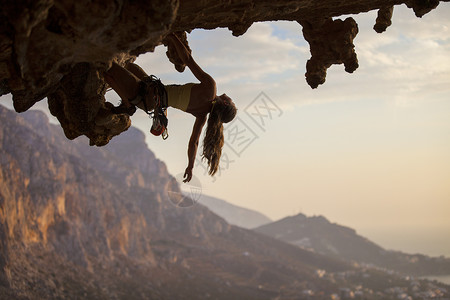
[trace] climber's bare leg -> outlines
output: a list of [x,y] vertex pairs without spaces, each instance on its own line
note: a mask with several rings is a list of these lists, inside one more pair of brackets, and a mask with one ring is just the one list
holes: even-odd
[[127,63],[125,66],[126,69],[132,73],[138,78],[142,80],[143,77],[148,76],[144,70],[139,66],[137,64],[131,63]]
[[[145,106],[142,102],[138,102],[137,107],[138,107],[145,111],[146,109],[151,110],[155,108],[156,104],[154,98],[154,90],[152,89],[148,89],[147,91],[148,93],[145,98],[146,104]],[[138,78],[141,80],[148,75],[141,67],[136,64],[132,63],[127,63],[125,66],[126,69],[132,73]]]
[[106,81],[117,93],[121,98],[125,106],[127,107],[131,106],[129,100],[133,99],[137,96],[139,88],[139,78],[129,71],[115,63],[113,63],[110,69],[104,73],[104,77]]

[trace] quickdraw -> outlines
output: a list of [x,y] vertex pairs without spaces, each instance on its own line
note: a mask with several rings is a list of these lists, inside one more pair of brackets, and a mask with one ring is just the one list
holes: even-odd
[[[144,99],[142,99],[146,113],[153,119],[153,123],[150,131],[153,135],[157,136],[161,135],[164,141],[169,137],[167,127],[168,126],[167,111],[168,103],[166,90],[160,79],[153,75],[144,77],[141,81],[139,94],[142,95]],[[146,101],[144,101],[146,95],[149,95],[149,89],[152,88],[154,97],[155,107],[152,111],[148,111]]]

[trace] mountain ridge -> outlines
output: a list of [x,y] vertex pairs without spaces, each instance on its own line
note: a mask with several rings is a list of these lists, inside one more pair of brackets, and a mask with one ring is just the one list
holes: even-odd
[[202,194],[198,202],[203,205],[207,207],[213,212],[225,219],[229,224],[235,225],[242,228],[251,229],[272,222],[272,220],[263,214],[257,211],[232,204],[222,199],[208,195]]
[[368,264],[373,264],[377,266],[390,269],[411,275],[421,276],[430,275],[446,275],[450,274],[450,259],[442,257],[432,257],[421,254],[409,254],[398,251],[387,250],[375,243],[364,237],[359,235],[354,229],[331,222],[323,216],[316,216],[308,217],[302,213],[297,215],[285,217],[272,223],[255,228],[256,231],[303,248],[332,257],[338,257],[346,259],[347,261]]
[[[130,135],[123,134],[104,148],[88,147],[86,139],[66,140],[57,126],[47,124],[42,112],[27,112],[20,116],[0,106],[2,125],[0,129],[0,155],[1,159],[0,180],[0,233],[2,249],[0,253],[0,297],[24,299],[59,298],[83,298],[85,294],[96,299],[124,298],[131,293],[135,299],[142,299],[142,294],[157,295],[149,299],[169,299],[184,293],[192,298],[201,299],[211,295],[218,299],[240,298],[267,299],[278,293],[277,283],[288,284],[287,292],[301,289],[297,284],[291,284],[286,272],[304,280],[313,280],[316,268],[332,271],[351,269],[347,264],[310,253],[246,230],[230,225],[200,204],[188,209],[177,208],[167,198],[167,188],[180,191],[167,169],[144,144],[144,135],[129,128]],[[323,290],[332,289],[333,283],[326,281],[313,284]],[[290,264],[274,259],[283,256]],[[278,266],[271,271],[268,265]],[[170,283],[177,287],[168,288]]]
[[[185,208],[175,207],[167,196],[167,189],[182,192],[163,163],[146,147],[143,134],[132,129],[113,140],[108,146],[99,148],[89,146],[86,138],[67,141],[59,127],[47,123],[42,113],[30,111],[20,116],[0,106],[0,223],[0,299],[259,299],[293,299],[305,293],[316,299],[328,299],[344,288],[362,293],[367,299],[374,299],[395,285],[410,289],[412,280],[375,269],[355,266],[341,260],[311,252],[253,231],[231,225],[202,205]],[[437,289],[441,286],[427,282],[416,282],[420,290]]]

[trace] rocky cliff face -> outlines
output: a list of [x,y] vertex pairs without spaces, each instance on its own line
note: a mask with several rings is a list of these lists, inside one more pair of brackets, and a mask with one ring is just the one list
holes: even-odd
[[[312,88],[324,83],[327,69],[333,64],[344,64],[346,72],[354,72],[358,66],[353,40],[358,31],[357,23],[351,18],[344,20],[332,20],[332,17],[375,10],[379,12],[374,29],[380,33],[390,26],[393,6],[403,3],[414,10],[417,16],[421,16],[439,5],[440,0],[394,0],[308,1],[304,0],[262,1],[245,0],[235,1],[208,1],[174,0],[131,1],[127,0],[109,1],[104,0],[94,1],[41,0],[33,1],[20,0],[16,1],[3,1],[0,10],[0,95],[12,92],[15,110],[22,113],[44,98],[48,98],[50,111],[58,118],[66,136],[71,140],[83,134],[89,138],[92,145],[106,145],[112,137],[121,133],[131,125],[128,116],[111,114],[111,105],[105,102],[104,95],[106,87],[101,74],[115,61],[121,64],[134,60],[137,55],[150,51],[160,44],[168,33],[177,32],[188,45],[185,32],[197,28],[213,29],[219,27],[228,27],[236,36],[243,35],[253,22],[283,20],[295,21],[302,25],[305,39],[310,43],[312,57],[307,64],[306,80]],[[171,48],[167,54],[180,72],[185,68]]]
[[[272,278],[278,278],[288,266],[286,262],[278,262],[276,258],[282,256],[297,265],[289,271],[301,278],[311,278],[316,268],[326,268],[330,270],[342,270],[350,267],[340,262],[318,257],[282,243],[274,245],[272,240],[230,225],[200,205],[187,209],[175,207],[167,198],[167,188],[178,191],[165,167],[145,145],[143,133],[133,128],[103,148],[89,147],[83,139],[68,141],[57,126],[49,124],[46,116],[41,112],[27,112],[20,116],[0,106],[1,129],[0,134],[0,299],[88,298],[93,299],[173,299],[185,292],[187,299],[200,299],[213,295],[216,299],[247,298],[265,299],[278,289],[278,281],[271,282]],[[274,271],[265,265],[265,260],[278,267]],[[265,289],[257,289],[258,284],[268,284]],[[289,277],[284,273],[284,283],[289,284]]]
[[[74,269],[73,281],[85,280],[76,276],[77,267],[84,273],[93,272],[98,268],[111,268],[123,262],[124,257],[149,268],[158,266],[156,257],[164,256],[167,261],[176,257],[176,249],[155,255],[154,243],[176,227],[167,225],[177,223],[179,235],[195,235],[202,239],[207,239],[205,225],[220,232],[229,230],[228,225],[221,219],[208,220],[208,216],[184,214],[176,210],[165,197],[167,188],[172,182],[164,164],[156,159],[145,145],[144,134],[133,128],[125,135],[101,150],[87,146],[86,141],[78,140],[69,143],[61,133],[61,129],[49,124],[46,116],[40,112],[26,113],[23,118],[0,107],[2,126],[0,130],[0,155],[1,161],[0,184],[0,226],[2,250],[0,277],[8,282],[7,286],[20,291],[27,290],[27,285],[33,286],[40,277],[38,272],[49,273],[43,270],[49,269],[54,275],[49,277],[53,283],[45,282],[55,297],[60,291],[53,286],[58,269],[68,265],[69,269]],[[52,258],[59,268],[51,269]]]
[[[130,228],[143,228],[139,224],[144,221],[133,212],[133,208],[124,207],[122,203],[113,199],[123,198],[134,190],[149,188],[154,184],[143,181],[143,176],[153,175],[156,179],[161,171],[168,181],[168,176],[163,165],[152,157],[146,159],[141,163],[149,168],[145,174],[129,166],[120,165],[114,160],[117,153],[112,153],[106,149],[102,152],[93,152],[78,142],[69,144],[62,139],[57,128],[49,125],[44,114],[35,112],[28,114],[26,123],[22,118],[7,117],[3,109],[1,118],[11,125],[2,127],[2,168],[4,176],[1,189],[2,198],[17,201],[5,201],[2,216],[10,238],[18,239],[27,244],[39,243],[50,247],[80,265],[90,266],[90,257],[102,260],[107,260],[119,254],[128,254],[143,255],[147,259],[152,257],[145,240],[136,240],[137,233]],[[150,204],[160,201],[161,190],[148,195],[147,200]],[[108,221],[117,218],[122,212],[128,212],[129,217],[119,223]],[[125,181],[124,189],[114,189],[112,185],[121,180]],[[116,175],[121,178],[108,178],[109,169],[118,169]],[[95,246],[91,243],[92,239],[98,240]],[[102,211],[102,207],[108,207],[107,211]],[[143,135],[140,141],[143,145]]]
[[363,275],[376,281],[366,285],[373,290],[364,295],[366,299],[379,299],[377,295],[392,286],[410,285],[407,281],[378,271],[357,268],[334,258],[329,258],[244,229],[232,226],[200,205],[185,209],[174,206],[167,196],[167,189],[179,192],[164,164],[156,159],[144,143],[144,134],[133,128],[116,138],[104,147],[88,147],[84,137],[69,142],[64,136],[59,126],[49,124],[44,113],[32,111],[19,115],[0,106],[0,221],[0,299],[259,299],[295,299],[306,290],[307,294],[315,293],[315,299],[328,299],[342,287],[361,287]]

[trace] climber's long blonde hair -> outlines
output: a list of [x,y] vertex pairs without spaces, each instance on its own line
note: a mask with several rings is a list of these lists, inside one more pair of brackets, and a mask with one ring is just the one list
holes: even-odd
[[207,160],[208,164],[208,173],[212,176],[218,171],[220,159],[222,152],[222,148],[224,144],[223,123],[228,123],[236,117],[237,110],[234,103],[226,104],[220,98],[216,98],[213,103],[213,106],[209,115],[205,136],[203,142],[203,149],[202,158]]

